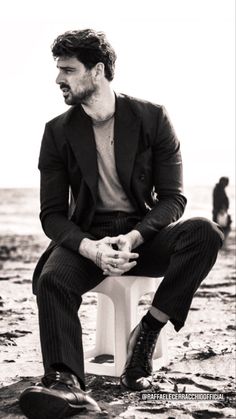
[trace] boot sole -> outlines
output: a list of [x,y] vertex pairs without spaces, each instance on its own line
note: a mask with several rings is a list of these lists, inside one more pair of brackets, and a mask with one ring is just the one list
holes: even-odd
[[55,394],[51,391],[44,389],[35,387],[30,389],[26,389],[22,394],[20,398],[19,402],[21,409],[28,419],[61,419],[75,414],[86,410],[86,405],[77,406],[69,404],[67,400]]
[[122,380],[121,378],[120,381],[120,385],[122,390],[125,391],[132,391],[130,392],[140,391],[138,392],[148,390],[152,388],[152,383],[150,382],[149,381],[150,385],[146,387],[135,385],[137,386],[129,386],[125,384]]

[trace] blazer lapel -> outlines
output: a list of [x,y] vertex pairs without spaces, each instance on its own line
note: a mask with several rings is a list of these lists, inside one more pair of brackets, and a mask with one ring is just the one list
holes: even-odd
[[65,124],[66,134],[67,132],[67,137],[78,163],[84,178],[92,193],[95,203],[96,201],[97,193],[98,171],[97,162],[96,147],[93,130],[90,118],[86,114],[81,107],[78,106],[72,109],[68,119]]
[[121,95],[117,95],[116,100],[117,100],[116,105],[115,121],[114,134],[114,140],[116,164],[117,172],[122,185],[130,199],[134,200],[131,194],[130,187],[131,177],[133,169],[139,139],[139,135],[141,122],[140,118],[134,113],[129,102],[127,98]]
[[[130,190],[130,182],[136,154],[139,137],[140,127],[140,118],[133,111],[128,99],[121,95],[116,95],[116,110],[115,115],[114,138],[115,155],[117,172],[122,185],[129,198],[133,201],[133,197]],[[92,125],[90,119],[83,110],[82,107],[78,106],[71,109],[65,122],[65,128],[67,137],[82,172],[83,176],[91,191],[95,202],[97,197],[98,177],[98,172],[96,148],[95,140]]]

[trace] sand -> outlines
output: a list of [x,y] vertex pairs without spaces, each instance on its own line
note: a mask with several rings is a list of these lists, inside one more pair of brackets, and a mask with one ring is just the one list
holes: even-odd
[[[161,419],[204,418],[236,418],[235,383],[235,256],[235,231],[232,231],[228,239],[227,247],[220,251],[217,261],[213,269],[196,293],[185,327],[177,334],[171,325],[167,325],[169,364],[154,374],[153,390],[161,394],[168,392],[173,394],[186,392],[223,393],[227,396],[224,401],[189,401],[141,400],[140,392],[122,392],[117,378],[90,375],[86,376],[87,387],[91,390],[91,394],[99,403],[102,413],[93,416],[97,418],[118,418],[140,419],[157,417]],[[18,397],[22,390],[29,385],[38,381],[43,372],[40,351],[37,316],[37,309],[35,299],[31,292],[31,280],[33,268],[40,254],[47,244],[47,240],[43,235],[21,236],[8,235],[0,237],[0,358],[0,418],[24,418],[18,406]],[[84,344],[86,350],[94,343],[96,317],[96,294],[89,293],[85,296],[81,311],[81,318],[84,329]],[[146,296],[139,306],[140,312],[146,311],[149,302]],[[79,418],[87,418],[85,414]]]

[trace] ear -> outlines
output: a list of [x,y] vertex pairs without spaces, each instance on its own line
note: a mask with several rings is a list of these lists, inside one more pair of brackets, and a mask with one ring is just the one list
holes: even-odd
[[100,79],[104,76],[105,72],[105,67],[103,63],[100,62],[96,64],[94,68],[95,72],[95,77],[98,79]]

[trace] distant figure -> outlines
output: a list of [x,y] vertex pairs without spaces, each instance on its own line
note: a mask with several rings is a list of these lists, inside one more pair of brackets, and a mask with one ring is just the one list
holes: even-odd
[[228,186],[229,182],[229,178],[227,177],[221,177],[218,182],[215,186],[213,192],[213,221],[217,222],[222,228],[224,232],[225,236],[225,238],[227,237],[230,231],[230,226],[232,222],[231,217],[228,213],[229,205],[229,199],[224,189]]

